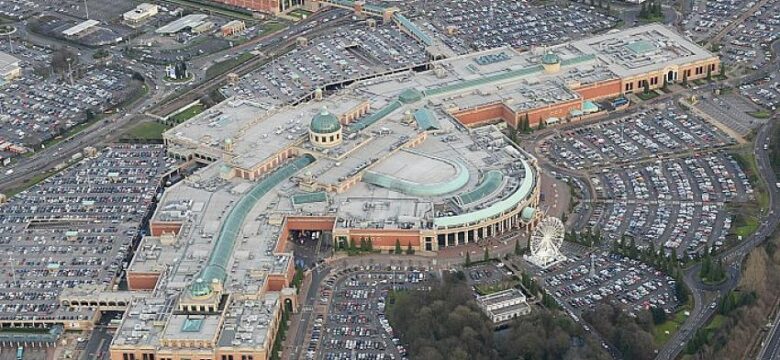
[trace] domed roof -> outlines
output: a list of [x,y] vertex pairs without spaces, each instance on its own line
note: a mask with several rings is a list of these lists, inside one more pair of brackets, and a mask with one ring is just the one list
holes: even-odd
[[416,102],[421,100],[423,96],[421,92],[414,88],[408,88],[401,92],[399,96],[399,100],[407,104]]
[[551,52],[549,52],[542,56],[542,63],[547,65],[551,65],[556,64],[560,62],[560,60],[559,56]]
[[310,124],[310,131],[317,133],[325,134],[332,133],[337,131],[341,128],[341,124],[336,116],[328,112],[327,108],[323,107],[320,113],[314,116]]

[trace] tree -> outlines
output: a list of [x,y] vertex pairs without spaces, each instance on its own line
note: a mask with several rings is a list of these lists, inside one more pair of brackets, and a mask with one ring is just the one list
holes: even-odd
[[489,249],[486,247],[485,246],[484,252],[483,261],[488,261],[490,260]]
[[395,246],[395,251],[394,249],[395,254],[402,254],[402,248],[401,250],[400,240],[398,239],[396,239]]
[[514,251],[515,255],[521,255],[520,239],[519,236],[516,240],[515,244],[515,248]]
[[711,81],[712,79],[712,69],[709,65],[707,68],[707,75],[706,77],[707,81]]
[[642,2],[641,7],[641,9],[639,13],[639,17],[645,19],[649,17],[648,14],[647,4],[646,2]]
[[51,66],[54,71],[60,73],[65,73],[69,71],[74,66],[77,64],[79,59],[75,52],[74,52],[69,48],[63,46],[53,52],[51,59]]
[[373,246],[371,237],[368,237],[367,242],[367,250],[369,251],[373,251]]
[[349,250],[356,250],[355,239],[350,237],[349,244]]
[[411,245],[411,243],[408,243],[407,250],[406,248],[406,253],[407,255],[411,255],[414,254],[414,251]]
[[470,253],[467,250],[465,260],[465,266],[467,266],[467,267],[471,265]]
[[688,85],[688,80],[687,71],[683,71],[683,74],[682,85],[687,87]]
[[649,82],[647,80],[643,80],[644,93],[646,94],[650,92]]

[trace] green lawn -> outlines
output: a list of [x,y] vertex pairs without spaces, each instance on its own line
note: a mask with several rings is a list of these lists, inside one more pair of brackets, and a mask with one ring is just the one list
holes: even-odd
[[655,91],[650,91],[646,93],[644,92],[636,94],[637,97],[644,101],[646,101],[654,98],[660,95]]
[[144,122],[136,125],[130,129],[123,135],[123,139],[132,140],[151,141],[162,140],[162,133],[168,129],[169,127],[165,125],[158,122]]
[[179,124],[199,114],[205,110],[204,105],[200,104],[191,107],[186,110],[179,113],[169,118],[169,121],[175,124]]
[[771,117],[771,112],[767,110],[764,109],[752,112],[748,112],[748,116],[749,115],[755,118],[762,119],[766,119]]
[[269,21],[262,24],[263,30],[262,35],[275,32],[280,30],[287,26],[285,24],[278,21]]
[[210,12],[218,13],[230,17],[253,21],[255,20],[250,14],[233,10],[218,6],[211,5],[204,2],[197,1],[179,0],[164,0],[164,1],[176,4],[184,5],[206,10]]
[[672,318],[668,319],[663,323],[658,325],[653,328],[653,333],[656,346],[661,346],[668,341],[670,337],[674,334],[685,321],[688,316],[684,313],[690,310],[687,305],[676,312]]
[[301,9],[296,9],[288,13],[289,16],[299,19],[302,19],[311,15],[312,13],[309,11]]
[[230,58],[220,62],[216,63],[210,67],[206,71],[206,78],[211,79],[222,74],[227,72],[232,69],[248,61],[254,57],[254,55],[248,52],[246,52],[236,57]]

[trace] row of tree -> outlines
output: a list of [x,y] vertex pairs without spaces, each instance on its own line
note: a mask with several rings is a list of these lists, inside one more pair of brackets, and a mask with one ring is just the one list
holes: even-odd
[[720,259],[714,259],[711,253],[708,252],[702,259],[701,268],[699,275],[703,281],[707,282],[714,283],[720,282],[726,279],[726,271],[724,265]]
[[662,18],[663,16],[661,5],[659,0],[650,0],[649,1],[643,2],[639,14],[639,18],[650,20],[655,19]]
[[685,286],[682,277],[682,271],[677,260],[677,256],[676,249],[671,249],[670,254],[666,255],[664,251],[660,250],[656,250],[654,243],[650,241],[645,249],[641,249],[636,245],[633,237],[623,236],[612,244],[612,251],[632,259],[637,260],[652,266],[664,272],[675,279],[675,294],[680,304],[688,302],[689,291]]
[[593,231],[589,228],[582,232],[565,232],[564,236],[564,240],[570,242],[578,244],[589,247],[597,246],[602,244],[604,240],[599,230],[597,229]]

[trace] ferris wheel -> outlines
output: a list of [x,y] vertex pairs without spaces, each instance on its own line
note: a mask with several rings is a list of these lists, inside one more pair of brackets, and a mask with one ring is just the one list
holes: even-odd
[[530,239],[530,248],[531,256],[537,259],[540,264],[547,264],[555,261],[562,256],[559,250],[563,241],[565,229],[563,224],[560,219],[553,217],[546,217],[537,225]]

